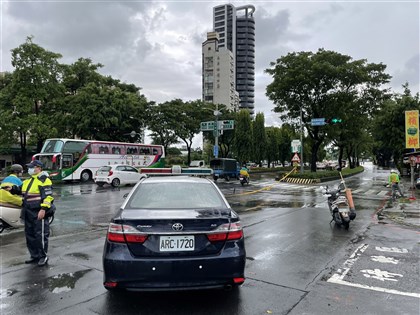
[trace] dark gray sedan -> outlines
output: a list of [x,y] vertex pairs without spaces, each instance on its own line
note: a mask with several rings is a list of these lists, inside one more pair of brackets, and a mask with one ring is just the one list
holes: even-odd
[[214,182],[205,178],[178,176],[158,177],[142,179],[132,190],[109,226],[103,254],[104,278],[104,286],[109,290],[121,289],[142,290],[169,290],[218,288],[238,286],[244,282],[245,252],[243,230],[238,215],[230,206]]

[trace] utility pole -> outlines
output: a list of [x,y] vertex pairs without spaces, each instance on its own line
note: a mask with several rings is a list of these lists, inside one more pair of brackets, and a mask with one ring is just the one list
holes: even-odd
[[218,158],[218,143],[219,131],[218,120],[218,116],[222,114],[221,113],[218,109],[218,104],[216,104],[216,109],[214,112],[215,120],[214,124],[215,123],[214,129],[215,143],[214,154],[215,158]]
[[304,168],[303,151],[304,150],[303,143],[303,117],[302,106],[300,106],[300,133],[301,151],[301,157],[300,173],[303,174],[304,172]]

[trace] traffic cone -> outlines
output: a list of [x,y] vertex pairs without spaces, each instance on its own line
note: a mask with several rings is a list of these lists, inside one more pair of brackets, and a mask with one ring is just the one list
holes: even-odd
[[346,188],[345,190],[346,194],[346,197],[348,201],[350,209],[351,209],[355,210],[354,201],[353,203],[352,193],[350,188]]

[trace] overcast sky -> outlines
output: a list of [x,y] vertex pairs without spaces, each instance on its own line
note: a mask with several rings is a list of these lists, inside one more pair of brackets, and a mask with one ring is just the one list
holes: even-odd
[[[103,63],[102,73],[139,86],[150,101],[162,102],[174,99],[193,100],[201,98],[201,43],[206,40],[206,33],[212,30],[212,7],[228,2],[220,1],[79,1],[75,0],[59,1],[0,1],[1,15],[1,48],[0,71],[12,71],[10,50],[25,42],[27,36],[33,35],[35,43],[50,51],[62,54],[61,63],[72,63],[81,57],[90,58],[96,63]],[[236,6],[252,3],[256,8],[254,15],[256,22],[256,93],[255,112],[264,112],[267,125],[280,125],[278,115],[272,112],[273,104],[265,97],[265,88],[272,80],[264,71],[272,61],[292,51],[317,51],[320,47],[348,55],[356,59],[366,59],[370,62],[387,64],[387,71],[392,77],[391,86],[394,91],[401,91],[401,85],[408,81],[413,92],[419,92],[419,27],[420,16],[419,1],[255,1],[230,1]]]

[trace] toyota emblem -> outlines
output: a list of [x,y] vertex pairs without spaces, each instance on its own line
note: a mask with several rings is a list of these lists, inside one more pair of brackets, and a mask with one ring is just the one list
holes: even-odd
[[172,229],[175,231],[182,231],[183,229],[183,225],[180,223],[176,223],[172,225]]

